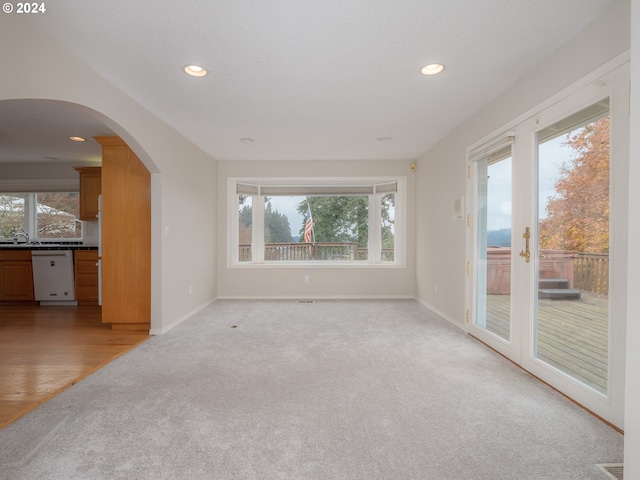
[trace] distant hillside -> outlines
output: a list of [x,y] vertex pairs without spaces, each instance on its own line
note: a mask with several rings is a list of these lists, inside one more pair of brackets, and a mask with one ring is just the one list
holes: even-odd
[[500,230],[487,231],[487,246],[511,247],[511,229],[500,229]]

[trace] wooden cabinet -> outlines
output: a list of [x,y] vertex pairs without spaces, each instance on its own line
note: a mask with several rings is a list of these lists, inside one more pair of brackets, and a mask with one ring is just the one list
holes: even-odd
[[75,289],[76,299],[79,305],[98,305],[98,265],[97,267],[98,255],[97,250],[76,250],[74,253]]
[[102,157],[102,311],[104,323],[110,323],[113,329],[149,331],[151,318],[151,175],[145,166],[123,140],[115,136],[94,138],[103,146]]
[[34,301],[34,292],[31,254],[31,250],[0,250],[0,301]]
[[102,191],[102,182],[101,167],[77,167],[75,168],[79,173],[80,179],[79,183],[80,201],[80,219],[88,221],[96,221],[98,212],[98,197]]

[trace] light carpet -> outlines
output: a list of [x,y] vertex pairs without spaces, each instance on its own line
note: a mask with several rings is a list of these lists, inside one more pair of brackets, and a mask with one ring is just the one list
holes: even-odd
[[61,479],[432,479],[437,480],[510,479],[568,479],[583,480],[607,478],[594,464],[622,462],[623,436],[415,301],[319,301],[301,304],[294,301],[218,301],[162,336],[156,336],[0,431],[0,479]]

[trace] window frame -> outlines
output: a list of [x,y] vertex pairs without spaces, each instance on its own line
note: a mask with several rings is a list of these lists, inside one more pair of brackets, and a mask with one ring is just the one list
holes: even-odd
[[[374,177],[228,177],[227,182],[227,268],[289,268],[306,267],[343,268],[404,268],[406,255],[407,176]],[[381,256],[382,241],[381,234],[381,196],[391,192],[383,191],[369,194],[369,211],[368,256],[367,260],[265,260],[264,227],[264,202],[253,200],[252,249],[251,261],[240,261],[238,257],[239,231],[238,185],[256,185],[268,187],[282,186],[289,187],[329,187],[333,188],[372,187],[376,185],[386,185],[390,183],[396,183],[394,215],[394,261],[382,261]],[[263,197],[268,195],[253,195]],[[305,194],[297,193],[300,197]]]
[[[37,195],[45,193],[50,193],[44,190],[34,191],[5,191],[0,189],[0,195],[15,194],[24,195],[24,222],[22,228],[24,232],[28,233],[31,242],[83,242],[85,231],[83,221],[82,236],[80,237],[38,237],[38,204]],[[77,189],[51,190],[52,193],[79,193]],[[8,242],[13,241],[13,237],[0,237],[0,242]]]

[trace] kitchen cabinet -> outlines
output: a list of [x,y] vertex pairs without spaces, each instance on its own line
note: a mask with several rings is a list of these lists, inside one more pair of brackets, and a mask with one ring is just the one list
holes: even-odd
[[0,301],[34,301],[34,292],[31,255],[31,250],[0,250]]
[[98,268],[97,264],[98,258],[98,254],[97,250],[77,250],[74,252],[75,290],[75,295],[79,305],[98,305]]
[[98,198],[102,190],[102,182],[101,167],[77,167],[75,168],[79,173],[80,210],[79,219],[89,221],[96,221],[98,212]]
[[102,146],[102,322],[111,324],[112,329],[122,329],[148,332],[150,328],[151,312],[151,174],[140,160],[121,138],[116,136],[94,137]]

